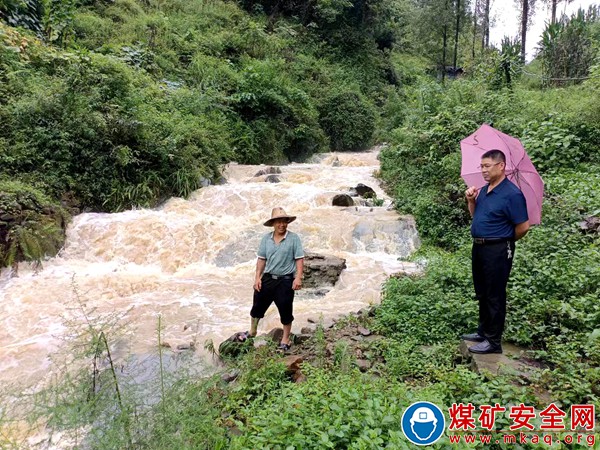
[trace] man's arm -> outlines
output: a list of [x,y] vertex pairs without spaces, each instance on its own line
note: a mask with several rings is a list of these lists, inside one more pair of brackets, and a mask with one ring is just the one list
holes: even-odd
[[304,258],[300,258],[295,260],[296,266],[296,274],[295,278],[293,282],[293,290],[297,290],[301,289],[302,285],[303,274]]
[[515,240],[519,240],[520,239],[526,235],[530,228],[530,224],[528,220],[526,221],[521,223],[515,226]]
[[262,259],[263,258],[257,258],[256,268],[255,279],[254,288],[256,291],[260,291],[262,286],[261,278],[263,273],[266,266],[266,259]]
[[473,217],[476,205],[477,192],[478,192],[476,187],[474,186],[470,186],[465,192],[465,196],[467,200],[467,204],[470,215]]

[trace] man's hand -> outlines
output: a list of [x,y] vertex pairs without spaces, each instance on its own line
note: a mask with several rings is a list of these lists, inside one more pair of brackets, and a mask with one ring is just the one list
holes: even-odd
[[262,285],[261,279],[259,278],[258,277],[255,281],[254,286],[254,290],[257,290],[255,291],[260,292]]
[[302,287],[302,278],[298,277],[296,277],[293,282],[292,289],[295,290],[300,290]]
[[465,192],[465,196],[467,200],[467,204],[470,215],[473,217],[476,205],[476,200],[478,192],[477,188],[474,186],[470,186]]
[[476,200],[477,194],[477,188],[474,186],[470,186],[465,192],[465,194],[467,201],[472,202]]

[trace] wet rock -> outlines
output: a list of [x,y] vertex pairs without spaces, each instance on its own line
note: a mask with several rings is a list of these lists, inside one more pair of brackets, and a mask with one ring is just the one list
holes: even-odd
[[353,188],[357,193],[360,196],[364,198],[375,198],[376,194],[374,190],[370,187],[361,183],[360,183],[354,188]]
[[220,378],[227,383],[233,382],[238,377],[240,373],[238,369],[234,369],[224,374]]
[[358,329],[357,331],[363,336],[368,336],[372,334],[371,331],[363,327],[358,327]]
[[190,343],[186,343],[178,344],[176,348],[178,349],[176,350],[193,350],[195,347],[195,343],[193,342],[188,342]]
[[307,322],[313,324],[317,324],[319,321],[320,320],[311,317],[307,319]]
[[365,307],[358,311],[358,316],[363,317],[374,317],[375,315],[376,308],[372,306],[370,307]]
[[332,206],[338,206],[345,207],[354,206],[354,202],[351,196],[347,194],[338,194],[336,195],[335,195],[332,201]]
[[579,226],[582,231],[586,233],[591,233],[600,234],[600,217],[596,216],[589,216],[579,223]]
[[282,362],[283,362],[286,368],[287,373],[294,382],[302,382],[306,380],[306,377],[302,374],[301,370],[300,365],[303,361],[303,357],[298,355],[291,355],[283,358]]
[[471,360],[471,369],[476,372],[480,373],[484,373],[489,377],[506,374],[516,375],[527,383],[531,382],[535,377],[536,372],[541,372],[542,368],[539,364],[535,365],[522,356],[527,351],[511,344],[505,343],[502,344],[503,350],[503,354],[474,354],[468,351],[468,348],[477,343],[462,340],[460,344],[460,353],[466,358]]
[[260,170],[253,176],[256,177],[273,174],[281,174],[282,172],[280,168],[275,166],[270,166],[266,168]]
[[236,357],[243,353],[248,352],[252,347],[251,343],[252,339],[248,339],[244,341],[240,341],[240,333],[235,333],[226,340],[222,342],[219,346],[219,355],[222,357]]
[[315,329],[315,327],[313,326],[308,326],[306,327],[302,327],[301,330],[301,334],[310,334],[314,333]]
[[282,361],[285,366],[287,371],[290,372],[295,372],[299,370],[300,370],[300,365],[303,361],[303,357],[299,355],[290,355],[283,358]]
[[306,342],[312,338],[312,333],[301,333],[303,334],[295,335],[294,342],[294,343],[298,345],[302,344]]
[[303,286],[307,288],[322,286],[334,286],[338,280],[342,270],[346,268],[346,263],[345,259],[340,258],[330,255],[323,255],[312,253],[306,253],[304,261],[304,277]]
[[371,363],[369,360],[363,359],[361,359],[356,361],[356,364],[361,372],[365,372],[369,370],[371,367]]
[[266,335],[271,338],[272,341],[279,343],[281,340],[283,336],[283,329],[281,328],[274,328]]
[[327,319],[323,321],[323,329],[325,329],[325,330],[333,328],[336,322],[336,320],[334,319]]
[[307,381],[307,378],[300,370],[296,372],[295,373],[292,378],[295,383],[302,383]]
[[361,247],[370,252],[385,252],[389,254],[394,254],[400,257],[405,257],[411,254],[420,244],[416,228],[416,224],[413,218],[405,217],[400,220],[395,216],[391,214],[390,215],[382,216],[374,220],[368,217],[362,217],[356,224],[352,233],[352,237],[357,243],[357,250]]
[[281,181],[279,177],[276,175],[269,175],[265,178],[265,182],[274,183],[278,183]]
[[253,345],[255,349],[257,349],[266,346],[270,344],[270,340],[265,336],[258,336],[254,341]]
[[341,162],[340,162],[338,157],[336,156],[332,162],[331,165],[333,167],[339,167],[341,166]]

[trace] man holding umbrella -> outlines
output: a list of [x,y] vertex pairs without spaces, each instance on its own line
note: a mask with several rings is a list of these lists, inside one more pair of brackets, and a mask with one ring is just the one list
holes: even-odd
[[475,293],[479,303],[479,325],[476,333],[463,335],[462,339],[479,342],[469,348],[469,352],[482,354],[493,353],[502,353],[501,341],[506,315],[506,288],[512,266],[516,240],[520,239],[528,232],[530,225],[526,200],[521,190],[506,177],[506,156],[501,150],[492,149],[482,154],[480,165],[481,174],[487,184],[479,190],[474,186],[470,186],[465,192],[469,211],[472,217],[471,233],[473,238],[472,257],[472,270]]

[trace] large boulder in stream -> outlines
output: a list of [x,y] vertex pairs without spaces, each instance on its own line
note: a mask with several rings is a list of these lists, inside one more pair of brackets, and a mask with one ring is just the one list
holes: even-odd
[[336,194],[332,200],[332,206],[338,206],[345,207],[354,206],[354,202],[351,196],[347,194]]
[[282,172],[280,168],[275,166],[270,166],[266,168],[260,170],[253,176],[256,177],[274,174],[281,174]]
[[373,198],[377,197],[376,193],[373,188],[370,187],[361,183],[359,183],[353,190],[360,196],[364,198]]
[[304,276],[303,287],[310,288],[325,286],[334,286],[339,278],[342,270],[346,268],[346,260],[332,255],[324,255],[313,253],[305,253],[304,268]]

